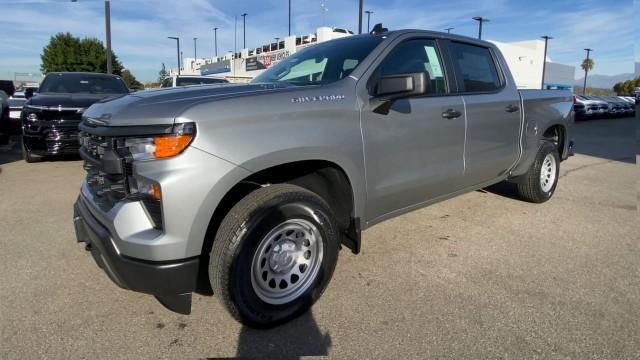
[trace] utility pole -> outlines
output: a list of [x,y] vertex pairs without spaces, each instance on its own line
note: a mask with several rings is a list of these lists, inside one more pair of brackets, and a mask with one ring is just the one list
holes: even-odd
[[545,40],[544,52],[543,63],[542,78],[541,89],[544,89],[545,79],[546,63],[548,44],[548,40],[552,39],[554,38],[546,35],[541,37],[542,38]]
[[217,33],[218,27],[214,27],[216,28],[213,28],[214,32],[214,49],[215,57],[219,56],[218,55],[217,48]]
[[488,22],[491,20],[482,17],[480,16],[476,16],[478,17],[473,17],[473,20],[475,20],[479,22],[479,28],[478,39],[482,39],[482,34],[483,24],[484,22]]
[[112,69],[111,46],[111,36],[110,13],[110,0],[105,0],[104,6],[105,12],[105,22],[106,42],[107,72],[108,74],[112,74]]
[[362,34],[362,24],[363,18],[362,20],[363,14],[363,0],[359,0],[359,4],[358,23],[358,34]]
[[449,28],[444,29],[448,32],[446,33],[448,33],[452,32],[450,31],[454,29],[453,27],[449,27]]
[[197,59],[197,39],[199,38],[195,37],[193,38],[194,42],[194,60]]
[[[588,75],[588,66],[585,66],[585,75],[583,87],[583,95],[586,95],[587,75]],[[595,50],[588,48],[583,49],[586,51],[587,51],[587,57],[586,59],[588,65],[590,53],[591,52]]]
[[243,49],[246,48],[246,16],[248,15],[247,13],[243,13],[241,16],[243,17]]
[[180,53],[180,44],[179,37],[167,37],[170,39],[176,40],[177,46],[177,51],[178,69],[178,75],[180,75],[181,64]]
[[367,14],[367,33],[371,32],[370,31],[370,17],[372,13],[373,15],[373,11],[368,10],[364,12]]

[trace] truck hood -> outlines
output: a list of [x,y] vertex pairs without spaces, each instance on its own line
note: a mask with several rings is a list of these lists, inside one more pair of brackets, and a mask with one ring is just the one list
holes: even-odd
[[112,94],[71,94],[49,93],[39,93],[34,95],[30,100],[29,98],[27,105],[41,106],[45,106],[53,108],[59,107],[87,108],[98,101],[108,97],[119,96]]
[[105,99],[94,104],[84,113],[85,118],[90,118],[96,122],[105,126],[159,125],[170,124],[182,113],[191,106],[205,102],[218,101],[224,99],[283,91],[294,88],[295,86],[283,84],[214,84],[209,85],[169,88],[164,89],[143,91],[112,99]]

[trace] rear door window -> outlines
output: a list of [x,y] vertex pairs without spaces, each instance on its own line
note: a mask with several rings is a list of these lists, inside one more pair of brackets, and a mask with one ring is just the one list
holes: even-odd
[[450,46],[452,56],[461,78],[462,92],[492,92],[498,90],[503,86],[492,55],[488,48],[456,42],[452,42]]

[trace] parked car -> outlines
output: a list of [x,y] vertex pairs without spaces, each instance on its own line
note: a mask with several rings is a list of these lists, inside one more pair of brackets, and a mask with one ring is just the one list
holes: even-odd
[[31,93],[35,93],[38,91],[38,87],[30,86],[27,86],[16,89],[16,90],[13,96],[13,98],[24,99],[26,99],[25,94],[25,92],[29,91]]
[[0,80],[0,144],[5,144],[9,141],[10,127],[10,109],[9,100],[11,96],[13,96],[15,89],[13,82],[8,80]]
[[605,101],[590,98],[586,96],[576,95],[576,102],[574,105],[574,111],[576,111],[576,118],[581,120],[603,116],[608,112],[608,105]]
[[[361,231],[379,222],[449,198],[507,180],[515,184],[521,199],[539,204],[551,198],[557,186],[560,162],[571,154],[572,93],[564,90],[517,90],[507,64],[498,48],[492,43],[450,34],[413,30],[386,32],[377,24],[375,33],[331,40],[304,49],[280,61],[247,84],[174,88],[140,93],[95,103],[83,115],[80,152],[88,172],[75,205],[74,220],[78,242],[84,242],[97,263],[118,286],[153,295],[167,308],[182,313],[191,313],[191,292],[214,293],[234,317],[250,327],[272,327],[304,313],[322,294],[332,277],[341,244],[358,254],[361,247]],[[547,221],[533,216],[530,223]]]
[[230,83],[225,79],[217,78],[205,76],[185,75],[178,76],[177,75],[166,78],[161,85],[162,88],[184,86],[202,85],[209,84],[225,84]]
[[47,74],[40,87],[38,93],[34,95],[33,90],[26,89],[25,96],[29,99],[25,102],[21,115],[23,142],[23,156],[26,162],[36,162],[43,156],[49,156],[65,154],[77,154],[79,146],[78,141],[78,125],[85,110],[94,103],[111,96],[127,94],[129,90],[123,81],[119,76],[96,73],[70,72],[58,72]]

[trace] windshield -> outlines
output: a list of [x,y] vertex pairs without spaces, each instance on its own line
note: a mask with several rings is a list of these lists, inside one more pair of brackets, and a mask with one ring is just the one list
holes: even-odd
[[120,78],[116,77],[89,74],[71,73],[63,74],[51,74],[46,77],[39,89],[39,93],[78,93],[101,94],[120,94],[129,92],[128,88]]
[[363,37],[353,37],[321,43],[304,49],[286,58],[255,78],[252,82],[283,82],[295,85],[305,85],[328,84],[347,77],[361,62],[383,39],[378,36],[365,36]]

